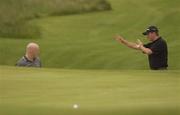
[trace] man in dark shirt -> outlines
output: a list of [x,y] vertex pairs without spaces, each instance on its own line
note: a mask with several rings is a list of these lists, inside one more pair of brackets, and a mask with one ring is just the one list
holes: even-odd
[[131,48],[142,51],[143,53],[148,55],[149,63],[151,69],[154,70],[166,70],[168,66],[168,49],[166,41],[161,37],[159,36],[159,32],[158,28],[154,26],[149,26],[145,32],[143,32],[143,35],[147,36],[147,37],[151,42],[147,44],[144,45],[139,39],[137,42],[138,43],[133,43],[126,40],[122,37],[120,36],[116,36],[115,39],[119,42]]
[[39,56],[38,58],[39,52],[39,48],[38,44],[34,43],[29,43],[26,48],[26,52],[25,56],[24,56],[17,62],[16,66],[25,67],[41,67],[41,62]]

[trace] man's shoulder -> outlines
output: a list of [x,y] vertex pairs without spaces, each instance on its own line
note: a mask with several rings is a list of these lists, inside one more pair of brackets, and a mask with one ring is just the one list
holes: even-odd
[[159,45],[167,45],[167,44],[166,40],[161,37],[156,44]]
[[41,61],[39,57],[37,57],[34,62],[34,63],[37,67],[41,67],[42,66]]
[[41,62],[40,61],[42,60],[38,57],[34,59],[36,60],[35,61]]
[[165,43],[166,43],[166,40],[162,37],[160,37],[158,41],[158,42]]
[[22,62],[26,61],[25,57],[24,56],[20,58],[19,61]]
[[17,66],[21,66],[26,64],[26,60],[24,56],[21,58],[20,58],[16,64]]
[[152,49],[156,49],[161,50],[167,49],[167,44],[165,40],[161,37],[153,43],[152,48]]

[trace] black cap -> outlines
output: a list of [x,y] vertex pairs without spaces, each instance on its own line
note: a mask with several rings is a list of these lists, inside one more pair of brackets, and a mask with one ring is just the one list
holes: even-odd
[[146,31],[141,34],[146,35],[147,35],[149,34],[147,33],[154,32],[158,33],[159,31],[157,27],[155,26],[151,26],[149,27],[148,27]]

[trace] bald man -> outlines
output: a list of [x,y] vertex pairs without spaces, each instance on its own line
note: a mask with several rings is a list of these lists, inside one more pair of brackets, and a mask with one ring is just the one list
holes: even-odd
[[39,45],[35,43],[29,43],[26,48],[26,52],[25,56],[24,56],[17,62],[16,66],[25,67],[41,67],[41,62],[39,56],[38,58],[39,52]]

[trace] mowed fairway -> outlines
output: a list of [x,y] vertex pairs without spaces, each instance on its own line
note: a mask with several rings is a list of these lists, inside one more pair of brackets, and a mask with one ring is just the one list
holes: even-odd
[[[126,70],[98,70],[100,71],[92,70],[74,70],[52,69],[34,69],[22,68],[6,67],[0,66],[0,114],[3,115],[179,115],[180,111],[180,71],[156,71]],[[73,106],[74,104],[78,104],[79,108],[74,110]]]

